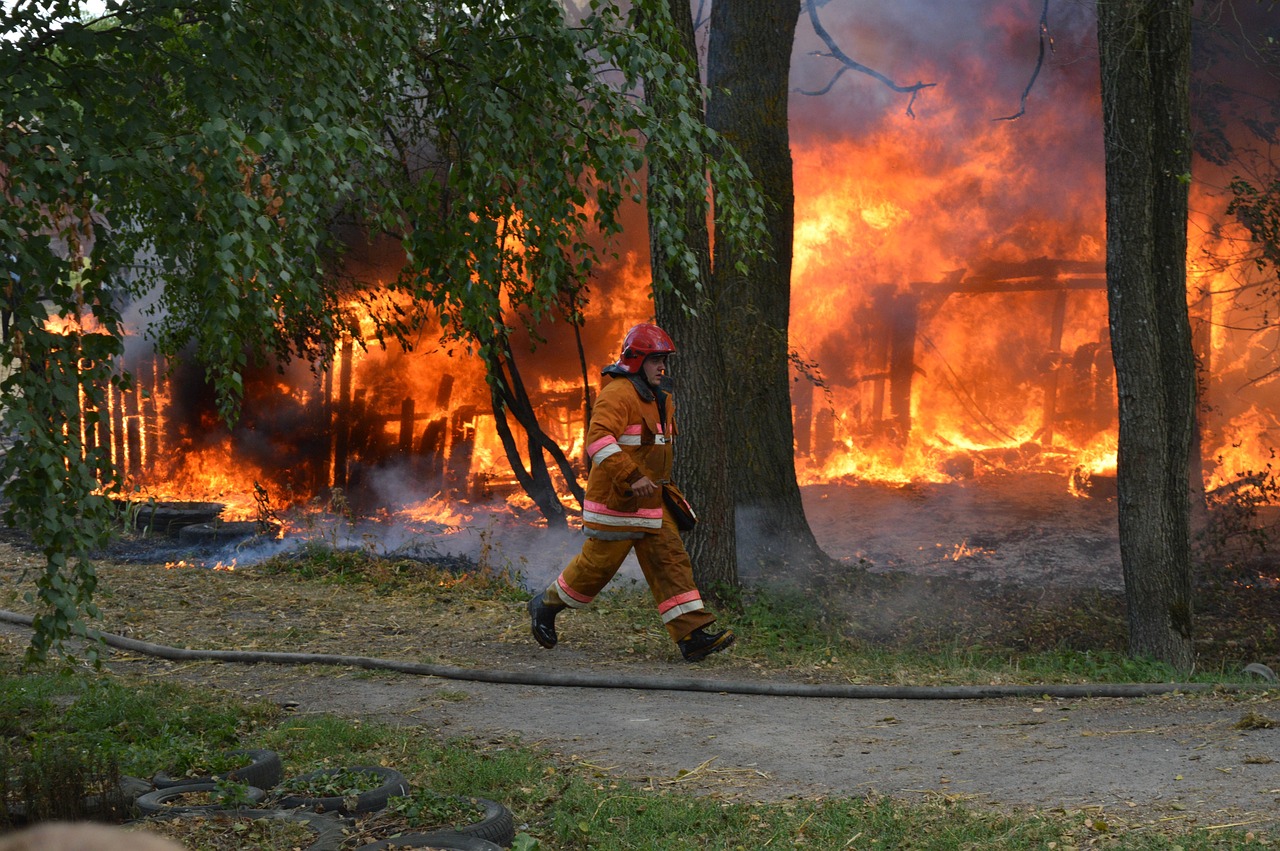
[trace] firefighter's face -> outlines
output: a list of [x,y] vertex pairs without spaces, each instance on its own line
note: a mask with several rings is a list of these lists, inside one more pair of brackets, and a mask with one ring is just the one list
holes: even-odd
[[654,355],[645,359],[642,366],[644,377],[647,383],[651,386],[657,387],[665,376],[667,371],[667,355]]

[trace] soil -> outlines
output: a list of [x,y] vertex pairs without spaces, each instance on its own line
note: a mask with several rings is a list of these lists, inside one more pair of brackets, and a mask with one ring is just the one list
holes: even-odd
[[[1280,690],[1175,694],[1137,698],[866,699],[751,696],[731,693],[512,685],[325,666],[175,662],[116,651],[109,667],[142,676],[174,678],[273,701],[297,713],[329,713],[427,727],[443,736],[534,745],[565,761],[640,784],[745,800],[778,801],[793,797],[884,795],[907,800],[944,798],[982,807],[1088,810],[1110,824],[1237,826],[1274,833],[1280,819]],[[1123,649],[1123,620],[1112,504],[1075,498],[1038,482],[890,488],[838,485],[805,491],[815,532],[835,561],[787,576],[788,589],[808,589],[834,624],[851,637],[891,647],[976,642],[1018,652],[1049,647]],[[738,647],[695,666],[684,664],[656,622],[633,623],[602,604],[561,618],[561,645],[547,652],[531,641],[523,602],[498,597],[460,602],[440,587],[398,593],[281,578],[242,563],[234,570],[207,570],[226,556],[205,554],[168,569],[129,551],[100,567],[103,630],[159,644],[191,647],[347,654],[518,673],[587,672],[625,678],[667,677],[814,683],[859,681],[840,665],[802,670],[769,668],[744,633]],[[1235,659],[1279,668],[1276,643],[1277,595],[1256,571],[1204,586],[1200,605],[1201,653],[1206,660]],[[451,543],[456,557],[514,565],[538,588],[559,568],[572,540],[553,533],[512,532],[472,516],[471,525],[486,524],[479,556]],[[35,560],[11,542],[0,550],[6,609],[19,610],[19,569]],[[25,628],[0,625],[0,651],[15,657],[28,640]],[[896,683],[920,682],[921,671],[902,671]]]

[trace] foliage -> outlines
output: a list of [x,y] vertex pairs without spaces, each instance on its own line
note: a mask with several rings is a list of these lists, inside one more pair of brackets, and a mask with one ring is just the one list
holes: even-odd
[[243,769],[248,766],[250,758],[243,753],[228,751],[209,752],[203,750],[199,752],[187,751],[181,754],[182,759],[180,763],[170,767],[165,773],[176,779],[188,779],[194,782],[212,778],[222,787],[233,791],[238,784],[231,778],[237,769]]
[[109,387],[127,391],[130,381],[112,362],[124,349],[123,306],[132,297],[157,319],[152,331],[162,352],[189,350],[209,365],[225,416],[231,416],[249,351],[311,355],[329,344],[335,332],[334,293],[322,285],[332,209],[360,198],[360,186],[349,177],[350,163],[378,145],[364,92],[382,79],[369,55],[393,54],[398,22],[384,4],[363,1],[354,15],[348,2],[233,2],[229,0],[110,2],[103,21],[82,24],[79,1],[7,3],[1,22],[10,37],[0,42],[0,74],[8,94],[0,113],[0,180],[6,315],[11,317],[3,348],[5,428],[13,443],[4,458],[6,521],[29,531],[49,562],[35,592],[42,606],[30,655],[38,659],[73,634],[85,634],[81,614],[93,617],[94,570],[85,556],[101,543],[109,530],[108,492],[121,486],[107,447],[96,441]]
[[[650,145],[687,151],[697,173],[669,178],[705,198],[706,174],[725,184],[721,205],[748,240],[756,201],[746,169],[694,116],[659,122],[634,91],[643,76],[658,89],[670,84],[674,61],[655,40],[634,32],[612,2],[599,2],[571,26],[555,0],[497,0],[469,5],[350,0],[108,0],[103,19],[83,23],[80,0],[21,0],[0,10],[0,75],[7,93],[0,110],[0,261],[7,284],[1,306],[10,319],[0,350],[9,374],[0,387],[11,446],[3,459],[7,522],[29,531],[48,561],[32,598],[41,605],[29,656],[37,660],[87,629],[96,582],[90,555],[110,533],[109,494],[122,486],[110,449],[96,440],[111,388],[127,392],[131,379],[115,365],[127,346],[125,310],[137,311],[162,355],[195,357],[209,373],[223,418],[234,420],[250,360],[326,362],[342,335],[356,328],[356,308],[374,313],[376,336],[406,340],[433,313],[451,340],[475,343],[483,352],[504,341],[508,310],[535,320],[574,300],[599,258],[600,246],[620,229],[619,208],[641,194],[637,180]],[[379,299],[339,275],[341,246],[361,235],[398,238],[406,257],[397,300]],[[663,222],[664,240],[680,236]]]
[[129,828],[170,838],[187,848],[197,848],[203,851],[243,851],[247,849],[260,849],[264,850],[307,848],[314,844],[316,833],[312,828],[298,821],[263,817],[257,814],[243,814],[231,811],[182,814],[166,818],[139,821]]
[[1273,301],[1280,295],[1280,287],[1274,277],[1280,274],[1280,179],[1264,185],[1257,185],[1242,178],[1236,178],[1231,184],[1233,198],[1228,207],[1228,214],[1233,215],[1247,228],[1257,248],[1254,261],[1259,270],[1270,270],[1273,278],[1262,294]]
[[1205,571],[1211,576],[1216,572],[1238,579],[1247,570],[1254,560],[1262,558],[1275,549],[1275,529],[1270,527],[1263,514],[1280,500],[1280,481],[1272,459],[1257,468],[1241,471],[1231,482],[1206,495],[1207,520],[1195,537],[1200,556],[1210,565],[1218,566],[1218,571],[1208,566]]
[[388,798],[387,811],[404,819],[408,827],[414,829],[454,829],[477,823],[485,817],[484,806],[469,797],[444,795],[430,789],[415,789],[411,794]]
[[286,780],[276,789],[276,793],[312,798],[357,796],[381,786],[386,782],[379,774],[361,769],[333,769],[310,776],[298,777]]
[[[506,316],[523,311],[531,321],[575,302],[600,258],[600,247],[620,231],[622,205],[642,199],[645,162],[659,152],[666,159],[682,153],[686,169],[663,171],[649,189],[708,199],[708,178],[722,188],[716,212],[730,222],[724,238],[750,242],[761,234],[761,204],[746,166],[700,121],[701,93],[688,90],[679,60],[663,39],[671,24],[664,4],[650,4],[659,22],[638,33],[614,4],[600,1],[573,26],[566,26],[559,3],[493,0],[476,7],[440,8],[432,36],[417,49],[410,86],[430,105],[447,104],[445,110],[400,110],[393,119],[394,139],[415,190],[405,205],[407,264],[398,286],[418,302],[432,305],[452,338],[475,342],[484,356],[498,355],[509,332]],[[670,209],[658,217],[652,232],[697,278],[697,262],[683,246],[683,225]],[[679,106],[673,121],[660,116],[636,95],[641,86],[671,95]],[[406,333],[418,317],[405,316],[387,327]]]

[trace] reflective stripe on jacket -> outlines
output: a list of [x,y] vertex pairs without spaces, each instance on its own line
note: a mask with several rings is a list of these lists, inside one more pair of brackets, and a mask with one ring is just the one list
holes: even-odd
[[655,392],[640,379],[605,373],[602,387],[594,406],[586,437],[587,452],[592,465],[587,484],[583,507],[583,522],[589,536],[606,538],[635,537],[658,532],[662,528],[663,508],[661,489],[644,499],[633,494],[632,485],[645,475],[658,484],[670,478],[672,459],[671,439],[674,435],[674,402],[669,394],[665,394],[665,421],[660,415]]

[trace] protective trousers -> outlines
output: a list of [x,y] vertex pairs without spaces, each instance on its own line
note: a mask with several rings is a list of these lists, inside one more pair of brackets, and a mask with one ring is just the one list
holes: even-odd
[[645,535],[640,539],[613,540],[587,539],[580,554],[573,559],[547,591],[544,600],[551,605],[560,604],[579,609],[590,604],[614,576],[629,553],[633,549],[667,630],[674,641],[682,640],[694,630],[714,622],[716,618],[704,609],[700,594],[694,582],[691,561],[669,513],[664,512],[663,526],[659,532]]

